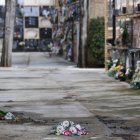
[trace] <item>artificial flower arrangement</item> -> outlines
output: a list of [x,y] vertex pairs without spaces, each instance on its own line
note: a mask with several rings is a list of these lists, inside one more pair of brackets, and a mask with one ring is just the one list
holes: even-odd
[[58,135],[71,136],[81,136],[89,134],[88,133],[88,132],[85,127],[83,127],[79,124],[75,124],[74,122],[65,120],[66,121],[61,122],[55,126],[50,130],[49,135],[56,135],[60,136]]
[[117,79],[121,81],[125,81],[126,79],[126,74],[125,76],[126,69],[124,65],[125,64],[118,64],[120,65],[116,66],[117,74],[116,72],[115,79]]
[[124,64],[122,63],[119,64],[119,60],[117,59],[118,60],[114,60],[113,63],[112,67],[109,69],[108,74],[110,77],[114,77],[116,79],[121,81],[125,81],[126,79],[126,69]]

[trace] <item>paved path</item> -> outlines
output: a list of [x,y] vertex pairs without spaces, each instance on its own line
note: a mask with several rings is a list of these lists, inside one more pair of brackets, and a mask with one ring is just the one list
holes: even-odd
[[[0,68],[0,109],[2,110],[14,112],[21,114],[23,114],[26,118],[30,118],[35,121],[24,122],[23,124],[8,124],[1,122],[0,125],[0,140],[40,140],[47,139],[54,140],[52,139],[61,140],[88,140],[92,139],[99,140],[122,140],[122,133],[126,134],[126,132],[118,132],[114,134],[121,134],[119,135],[111,135],[119,129],[112,130],[108,125],[115,125],[109,122],[114,119],[116,124],[120,127],[117,122],[121,121],[121,120],[129,122],[131,127],[133,124],[133,128],[139,128],[140,124],[139,118],[140,116],[140,96],[139,91],[135,90],[131,90],[128,84],[124,82],[116,81],[106,76],[104,69],[79,69],[75,67],[75,65],[62,59],[57,57],[53,58],[49,58],[47,54],[41,53],[34,53],[20,54],[16,53],[18,54],[14,54],[13,63],[13,68]],[[81,137],[72,137],[48,136],[47,134],[52,126],[63,120],[71,120],[81,124],[86,127],[87,127],[89,131],[89,135]],[[139,131],[134,131],[135,136],[140,139]],[[128,135],[133,132],[131,130],[127,131]],[[124,127],[125,127],[124,121],[123,123]]]

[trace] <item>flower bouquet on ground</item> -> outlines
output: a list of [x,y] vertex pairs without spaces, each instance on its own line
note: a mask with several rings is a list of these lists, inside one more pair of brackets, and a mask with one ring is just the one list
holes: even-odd
[[85,127],[83,127],[79,124],[75,124],[74,122],[70,121],[66,121],[68,120],[61,122],[55,126],[50,130],[49,135],[55,135],[60,136],[58,135],[69,136],[78,136],[87,135],[88,133],[88,132]]
[[126,79],[126,74],[125,76],[126,69],[124,65],[125,64],[121,64],[116,67],[117,72],[115,76],[115,79],[117,79],[121,81],[125,81]]
[[114,60],[113,63],[112,67],[108,70],[108,76],[113,77],[117,80],[124,81],[126,80],[126,74],[125,76],[126,69],[124,64],[123,63],[119,63],[119,62],[118,58],[117,60]]

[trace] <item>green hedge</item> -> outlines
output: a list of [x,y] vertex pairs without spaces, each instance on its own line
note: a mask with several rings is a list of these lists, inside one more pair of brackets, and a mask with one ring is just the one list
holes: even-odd
[[104,18],[102,17],[100,18],[95,18],[90,20],[88,28],[88,32],[87,47],[87,66],[90,67],[104,67],[104,41],[105,43],[104,38],[104,33],[105,29],[103,28],[105,28],[104,23]]

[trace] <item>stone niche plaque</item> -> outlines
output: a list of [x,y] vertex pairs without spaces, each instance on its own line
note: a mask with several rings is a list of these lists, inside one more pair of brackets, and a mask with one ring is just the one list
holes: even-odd
[[45,39],[51,39],[52,37],[52,28],[40,28],[40,38]]
[[25,28],[38,28],[38,17],[25,17]]
[[49,5],[47,6],[51,5],[50,6],[55,4],[55,0],[24,0],[24,6],[37,6],[41,5],[39,6],[44,5]]
[[47,18],[43,17],[39,17],[39,27],[42,28],[52,28],[52,24],[50,20]]
[[38,6],[39,5],[38,1],[40,0],[24,0],[24,4],[23,2],[24,6]]
[[55,5],[55,0],[39,0],[39,5],[51,5],[49,6],[54,5]]
[[27,28],[29,29],[24,29],[24,39],[39,39],[39,29]]
[[37,6],[28,6],[24,7],[24,16],[27,17],[31,16],[34,17],[38,17],[39,15],[39,7]]

